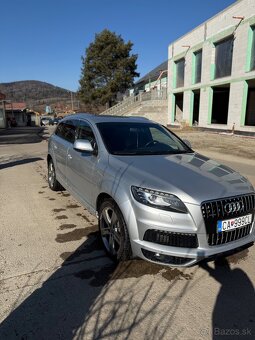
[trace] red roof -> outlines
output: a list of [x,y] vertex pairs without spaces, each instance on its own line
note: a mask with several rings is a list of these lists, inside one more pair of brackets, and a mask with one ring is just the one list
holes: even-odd
[[7,110],[22,110],[26,109],[26,103],[22,102],[18,102],[20,103],[6,103],[5,108]]

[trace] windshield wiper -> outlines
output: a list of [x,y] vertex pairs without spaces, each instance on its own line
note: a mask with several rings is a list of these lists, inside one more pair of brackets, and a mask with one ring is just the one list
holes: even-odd
[[164,151],[166,150],[162,151],[144,150],[142,151],[128,152],[112,152],[113,155],[128,156],[148,155],[171,155],[189,153],[193,153],[193,151],[184,150],[180,150],[172,151],[174,150]]
[[112,152],[113,155],[137,155],[137,153],[135,152]]
[[190,150],[179,150],[181,151],[176,151],[172,153],[175,154],[183,154],[190,153],[194,153],[194,151]]

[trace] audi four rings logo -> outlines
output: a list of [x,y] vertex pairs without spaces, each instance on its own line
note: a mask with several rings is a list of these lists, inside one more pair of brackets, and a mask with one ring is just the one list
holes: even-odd
[[242,210],[243,204],[242,206],[242,202],[231,202],[233,203],[229,203],[224,206],[224,209],[226,213],[237,212],[241,210]]

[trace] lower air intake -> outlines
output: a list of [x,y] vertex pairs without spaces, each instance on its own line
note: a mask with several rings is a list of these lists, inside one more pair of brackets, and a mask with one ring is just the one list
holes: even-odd
[[168,255],[160,254],[144,249],[142,249],[142,252],[144,256],[148,259],[152,261],[157,262],[164,264],[175,265],[185,265],[192,262],[193,260],[193,259],[181,257],[174,256]]

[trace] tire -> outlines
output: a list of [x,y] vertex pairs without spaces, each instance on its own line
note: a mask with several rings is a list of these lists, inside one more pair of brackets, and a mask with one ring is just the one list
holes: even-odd
[[113,199],[108,198],[103,201],[100,207],[99,212],[99,226],[100,236],[104,247],[107,253],[113,260],[118,262],[122,261],[126,261],[132,257],[132,253],[128,231],[122,214],[119,208]]
[[64,190],[61,184],[57,181],[56,177],[56,173],[54,164],[51,158],[48,163],[48,182],[49,186],[52,191],[59,191]]

